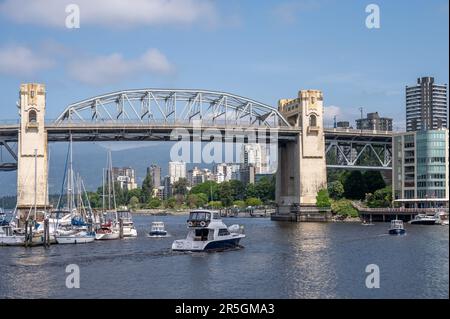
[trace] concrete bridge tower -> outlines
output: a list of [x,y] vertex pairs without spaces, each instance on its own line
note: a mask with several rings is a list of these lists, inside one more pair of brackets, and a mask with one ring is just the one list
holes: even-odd
[[319,190],[327,186],[325,148],[325,143],[323,123],[323,95],[321,91],[315,90],[301,90],[296,99],[283,99],[279,101],[279,111],[292,126],[301,128],[301,132],[297,136],[296,141],[279,143],[279,162],[277,174],[276,200],[279,206],[278,212],[273,219],[298,221],[315,219],[322,220],[324,216],[316,207],[316,197]]
[[45,85],[41,84],[22,84],[20,88],[20,125],[18,137],[18,159],[17,182],[17,207],[22,221],[35,206],[39,211],[48,207],[48,194],[47,190],[48,180],[47,149],[47,134],[45,130],[45,118],[46,96]]

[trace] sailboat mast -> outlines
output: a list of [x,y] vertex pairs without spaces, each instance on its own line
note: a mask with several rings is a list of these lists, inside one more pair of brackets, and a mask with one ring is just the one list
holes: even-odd
[[72,145],[72,135],[70,132],[70,139],[69,158],[69,170],[68,189],[68,200],[69,210],[72,215],[73,207],[73,186],[74,182],[73,177],[73,155],[72,150],[73,152]]
[[108,169],[107,173],[108,185],[108,210],[111,210],[111,176],[112,174],[111,169],[111,165],[110,158],[111,152],[109,149],[108,154],[108,158],[107,163]]
[[105,211],[105,168],[103,168],[102,171],[102,213],[106,212]]
[[34,152],[35,171],[34,178],[34,219],[36,222],[37,212],[37,149],[35,149]]

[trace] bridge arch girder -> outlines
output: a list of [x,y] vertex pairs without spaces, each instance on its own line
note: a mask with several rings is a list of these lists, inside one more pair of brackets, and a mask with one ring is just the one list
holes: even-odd
[[119,91],[90,98],[67,106],[60,116],[55,120],[55,124],[78,122],[94,123],[105,122],[111,123],[146,124],[175,124],[191,123],[196,120],[213,124],[232,126],[240,125],[247,127],[290,127],[290,125],[277,109],[257,101],[229,93],[203,90],[141,89]]

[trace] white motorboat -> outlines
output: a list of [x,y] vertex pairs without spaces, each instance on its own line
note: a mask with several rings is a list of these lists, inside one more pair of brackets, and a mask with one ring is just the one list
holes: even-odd
[[188,221],[188,225],[189,231],[186,239],[182,240],[175,240],[172,245],[172,250],[177,251],[200,251],[217,250],[238,247],[241,239],[246,237],[243,233],[243,227],[238,225],[233,225],[228,228],[219,217],[218,213],[211,211],[201,210],[191,212]]
[[443,211],[438,211],[435,216],[436,220],[436,223],[442,225],[448,226],[449,224],[449,214]]
[[74,234],[68,235],[56,235],[55,237],[58,244],[81,244],[93,242],[95,239],[95,234],[96,233],[92,232],[81,231]]
[[408,223],[413,224],[428,225],[432,225],[436,224],[437,218],[434,216],[423,214],[418,214]]
[[112,222],[107,222],[109,223],[101,224],[100,226],[96,231],[95,239],[98,240],[112,240],[119,239],[120,237],[120,233],[112,227]]
[[15,234],[14,230],[11,226],[7,225],[9,226],[0,226],[0,246],[23,246],[25,242],[25,237],[26,236],[22,235]]
[[168,236],[168,232],[165,229],[165,227],[164,222],[152,222],[151,230],[148,235],[148,237],[160,238],[161,237],[166,237]]
[[135,229],[131,214],[130,212],[126,211],[124,212],[118,212],[119,220],[121,219],[123,224],[123,237],[137,237],[137,230]]
[[389,234],[394,235],[404,235],[406,232],[405,228],[404,230],[404,225],[402,220],[392,220],[391,223],[389,231]]

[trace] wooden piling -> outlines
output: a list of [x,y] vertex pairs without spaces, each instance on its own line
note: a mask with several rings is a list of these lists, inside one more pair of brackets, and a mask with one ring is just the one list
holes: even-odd
[[50,245],[50,240],[49,225],[49,221],[50,220],[46,219],[44,221],[44,247],[49,247]]
[[123,239],[124,238],[123,227],[123,219],[121,218],[119,218],[119,235],[120,239]]
[[25,223],[25,247],[28,247],[28,239],[29,241],[28,236],[28,220],[26,220]]

